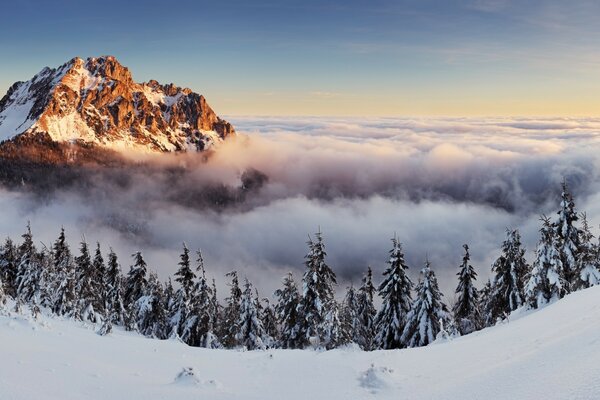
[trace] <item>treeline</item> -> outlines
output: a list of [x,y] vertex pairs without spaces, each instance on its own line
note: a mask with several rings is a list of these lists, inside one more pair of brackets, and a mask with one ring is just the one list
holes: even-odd
[[[426,260],[416,287],[410,280],[401,243],[394,237],[382,282],[375,287],[371,268],[367,269],[359,287],[348,287],[341,302],[335,298],[336,275],[326,262],[326,254],[321,231],[309,242],[300,289],[290,272],[283,280],[282,287],[275,292],[273,305],[267,298],[261,298],[247,278],[241,284],[236,270],[228,273],[229,293],[223,305],[218,299],[215,281],[207,278],[201,252],[192,255],[184,244],[174,281],[161,282],[155,273],[150,272],[141,252],[134,253],[129,271],[123,276],[117,255],[111,248],[105,261],[99,242],[92,250],[84,239],[74,257],[63,230],[51,248],[35,246],[29,225],[18,246],[9,237],[0,248],[0,305],[7,305],[7,298],[13,299],[15,312],[24,312],[27,307],[35,317],[43,312],[98,324],[100,334],[109,334],[114,325],[158,339],[177,339],[189,345],[210,348],[297,348],[318,347],[330,349],[354,343],[365,350],[406,348],[427,345],[441,336],[467,334],[503,320],[513,311],[524,306],[536,308],[564,297],[568,293],[600,283],[600,246],[594,242],[585,214],[578,215],[567,185],[563,184],[560,208],[554,221],[543,215],[540,239],[533,264],[528,265],[518,230],[508,230],[499,258],[492,264],[492,277],[480,291],[475,286],[477,275],[470,261],[469,247],[464,244],[464,257],[459,269],[456,301],[451,310],[444,302],[434,272]],[[376,296],[381,296],[381,307],[377,311],[374,300]]]

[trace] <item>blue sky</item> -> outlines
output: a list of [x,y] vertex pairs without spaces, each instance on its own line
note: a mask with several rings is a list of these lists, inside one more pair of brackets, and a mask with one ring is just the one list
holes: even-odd
[[75,56],[113,55],[131,69],[137,81],[153,79],[189,87],[206,95],[210,103],[222,114],[283,115],[596,115],[600,105],[600,3],[592,1],[533,0],[529,1],[494,0],[298,1],[112,1],[25,1],[2,4],[0,19],[0,91],[4,92],[13,81],[28,79],[45,65],[56,66]]

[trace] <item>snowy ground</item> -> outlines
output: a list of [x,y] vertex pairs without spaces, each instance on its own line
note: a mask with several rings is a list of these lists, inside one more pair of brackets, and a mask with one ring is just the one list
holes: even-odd
[[[275,350],[248,352],[191,348],[177,342],[153,340],[118,331],[107,337],[97,336],[92,328],[66,321],[42,319],[36,323],[21,317],[0,316],[0,400],[21,399],[261,399],[404,399],[598,399],[600,393],[600,286],[573,294],[541,311],[512,316],[510,322],[469,336],[423,348],[394,351],[365,352],[349,349],[324,352]],[[176,377],[185,367],[192,367],[195,375]]]

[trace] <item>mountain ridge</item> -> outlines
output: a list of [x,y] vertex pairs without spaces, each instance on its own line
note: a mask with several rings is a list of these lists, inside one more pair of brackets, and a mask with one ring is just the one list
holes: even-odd
[[141,83],[135,82],[129,69],[118,62],[114,56],[101,56],[84,59],[76,57],[56,68],[45,67],[30,80],[14,83],[0,102],[0,140],[13,142],[20,137],[34,138],[38,141],[91,144],[110,149],[122,150],[134,148],[149,152],[203,151],[236,134],[231,124],[217,116],[204,97],[188,88],[179,87],[173,84],[161,84],[155,80]]

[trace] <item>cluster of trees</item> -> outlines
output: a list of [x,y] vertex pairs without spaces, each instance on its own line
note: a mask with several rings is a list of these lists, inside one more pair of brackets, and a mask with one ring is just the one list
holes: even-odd
[[[475,286],[477,275],[470,261],[469,247],[464,244],[464,257],[459,268],[456,302],[451,309],[444,303],[434,271],[426,260],[416,287],[410,280],[401,243],[394,236],[382,282],[375,287],[371,268],[367,269],[359,287],[348,287],[341,302],[335,298],[336,275],[326,262],[326,253],[321,232],[309,239],[304,272],[300,289],[290,272],[284,279],[282,287],[274,293],[275,304],[260,296],[247,278],[241,284],[236,270],[229,273],[229,293],[223,305],[218,299],[215,281],[207,279],[202,254],[198,252],[193,256],[184,244],[175,275],[176,284],[161,282],[155,273],[149,272],[141,251],[132,255],[132,264],[126,275],[122,274],[117,256],[111,248],[105,262],[99,243],[92,251],[84,239],[80,244],[78,254],[73,257],[63,229],[51,248],[36,249],[29,225],[18,246],[9,237],[0,248],[0,306],[12,297],[17,312],[28,306],[35,317],[44,309],[53,314],[98,324],[100,334],[109,334],[114,324],[156,339],[177,339],[189,345],[210,348],[237,348],[259,349],[270,347],[293,348],[321,347],[329,349],[353,343],[366,350],[424,346],[444,335],[464,335],[494,324],[521,306],[539,307],[561,298],[572,291],[600,284],[600,246],[594,243],[585,214],[578,216],[571,196],[564,183],[560,210],[555,221],[542,216],[541,236],[533,265],[528,266],[518,230],[508,230],[500,256],[492,265],[492,276],[480,291]],[[375,296],[381,297],[381,307],[375,308]]]

